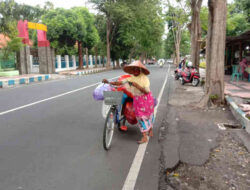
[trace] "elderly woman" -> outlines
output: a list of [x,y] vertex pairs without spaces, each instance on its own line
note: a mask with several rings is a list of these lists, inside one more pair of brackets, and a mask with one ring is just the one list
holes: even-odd
[[133,105],[135,112],[136,117],[138,121],[138,124],[142,133],[142,137],[140,141],[138,141],[139,144],[144,143],[148,141],[147,134],[152,137],[153,136],[152,127],[153,120],[154,106],[154,100],[152,94],[150,90],[150,84],[149,80],[147,76],[151,73],[149,71],[139,60],[134,62],[129,65],[125,66],[123,70],[127,73],[132,74],[132,77],[131,77],[119,82],[109,82],[105,79],[102,81],[105,83],[109,83],[113,85],[116,85],[129,84],[130,87],[128,89],[133,95]]

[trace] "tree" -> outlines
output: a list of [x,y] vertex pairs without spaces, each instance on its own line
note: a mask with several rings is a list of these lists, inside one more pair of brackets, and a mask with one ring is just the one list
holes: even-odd
[[[164,49],[165,53],[165,57],[169,59],[170,58],[171,58],[175,51],[175,45],[173,33],[171,30],[167,33],[167,37],[164,43],[165,43]],[[185,55],[189,54],[190,50],[190,35],[188,31],[189,30],[186,30],[182,32],[181,40],[180,45],[180,54],[181,56],[185,56]]]
[[245,12],[244,14],[244,10],[241,5],[240,2],[244,2],[242,1],[236,2],[228,5],[227,18],[227,36],[236,36],[250,29],[250,19],[249,21]]
[[[70,9],[66,10],[67,9],[57,8],[59,9],[52,10],[46,13],[42,18],[43,22],[47,25],[48,29],[47,35],[52,47],[56,49],[56,52],[63,55],[68,54],[72,54],[70,53],[74,51],[76,42],[82,41],[86,35],[86,24],[83,18],[79,16],[76,12]],[[80,58],[81,52],[82,52],[80,48],[78,48],[78,53]],[[82,68],[82,62],[83,61],[79,62],[79,67]]]
[[8,0],[0,2],[0,32],[9,37],[10,40],[7,42],[7,46],[2,49],[2,53],[3,59],[8,59],[8,58],[11,53],[19,51],[22,46],[22,39],[18,37],[17,22],[18,16],[16,13],[18,7],[14,0]]
[[135,1],[131,0],[123,1],[125,0],[110,1],[92,0],[96,5],[102,16],[103,14],[106,19],[106,32],[107,56],[108,60],[110,56],[113,59],[121,58],[125,59],[128,57],[137,57],[138,55],[145,58],[146,57],[154,54],[160,49],[161,43],[161,39],[164,29],[163,21],[161,17],[159,0],[139,0]]
[[177,64],[180,62],[180,46],[182,33],[185,29],[188,21],[188,17],[189,13],[184,9],[181,3],[181,1],[177,1],[179,2],[179,5],[175,7],[170,4],[170,1],[168,1],[168,11],[166,15],[166,20],[168,23],[168,28],[172,30],[170,31],[174,33],[173,34],[175,45],[175,52],[174,63]]
[[44,9],[46,11],[53,10],[54,8],[54,4],[52,2],[48,1],[47,0],[44,4],[43,10]]
[[[92,48],[97,44],[99,40],[99,36],[97,30],[95,26],[95,19],[93,15],[94,14],[89,13],[88,9],[86,8],[80,7],[76,7],[72,9],[78,16],[80,20],[85,23],[86,27],[86,31],[85,35],[81,35],[81,36],[78,41],[78,47],[80,47],[81,49],[82,45],[85,49],[86,57],[86,66],[88,69],[88,59],[89,53],[88,55],[88,50]],[[79,54],[81,52],[80,50]]]
[[239,8],[240,6],[240,10],[243,10],[243,13],[246,17],[249,24],[250,20],[250,1],[248,0],[237,0],[236,2],[235,0],[236,6],[237,4]]
[[115,0],[91,0],[91,2],[95,4],[100,12],[101,13],[105,16],[106,20],[106,39],[107,57],[107,66],[109,69],[110,65],[110,38],[113,24],[112,21],[111,17],[111,13],[112,7],[111,9],[110,5],[111,7],[113,2],[114,4]]
[[208,0],[209,14],[208,34],[207,38],[206,47],[206,76],[205,91],[205,95],[202,99],[199,106],[203,107],[207,105],[211,97],[216,98],[218,104],[224,103],[224,57],[225,49],[226,27],[226,22],[227,4],[226,0]]
[[200,15],[201,31],[202,38],[205,38],[207,34],[208,28],[208,7],[204,6],[202,7],[201,8]]
[[200,12],[202,1],[203,0],[190,0],[191,9],[192,13],[192,17],[190,29],[191,37],[191,57],[193,65],[194,66],[199,70],[200,55],[200,51],[201,33],[200,16]]
[[153,1],[145,1],[140,4],[138,10],[134,11],[136,12],[137,23],[138,27],[136,30],[136,38],[138,39],[138,43],[137,45],[139,48],[141,54],[142,60],[148,57],[151,57],[157,55],[161,48],[162,36],[163,36],[164,28],[163,16],[161,10],[160,6],[160,2],[156,0],[151,0]]
[[[105,39],[106,33],[106,21],[104,17],[102,15],[98,14],[96,15],[95,16],[95,27],[97,28],[98,34],[100,38],[100,39],[96,45],[98,53],[98,54],[102,56],[102,61],[104,58],[105,53],[106,55],[106,37]],[[103,62],[103,66],[104,68],[104,64]]]

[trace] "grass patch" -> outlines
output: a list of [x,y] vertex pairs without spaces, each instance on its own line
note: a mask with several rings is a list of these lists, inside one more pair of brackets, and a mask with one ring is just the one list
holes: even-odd
[[209,96],[211,100],[217,100],[218,99],[218,95],[216,94],[212,94]]
[[205,62],[201,62],[199,66],[201,68],[205,69],[206,67],[206,63]]

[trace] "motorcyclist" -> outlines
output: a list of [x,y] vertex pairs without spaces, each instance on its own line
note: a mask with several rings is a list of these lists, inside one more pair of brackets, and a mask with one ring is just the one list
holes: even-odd
[[161,59],[160,58],[159,63],[159,64],[162,69],[164,62],[162,59]]
[[185,58],[179,63],[179,69],[184,69],[185,65],[186,67],[187,62],[186,59],[187,61],[187,57],[183,57]]

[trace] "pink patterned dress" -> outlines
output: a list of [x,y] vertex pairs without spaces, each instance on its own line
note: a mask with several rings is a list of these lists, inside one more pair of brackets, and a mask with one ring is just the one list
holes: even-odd
[[141,132],[146,132],[150,130],[152,128],[154,119],[153,114],[154,116],[154,99],[150,90],[150,82],[147,76],[142,73],[138,76],[133,76],[132,74],[132,77],[128,78],[124,82],[128,81],[130,82],[134,82],[138,84],[148,92],[148,93],[145,94],[136,88],[132,86],[131,87],[127,86],[127,90],[133,94],[133,106],[135,113],[136,118],[138,122]]
[[136,117],[138,121],[141,132],[146,132],[150,130],[151,127],[152,129],[154,118],[154,100],[151,92],[149,92],[149,93],[138,96],[134,96],[133,101],[133,105],[135,112]]

